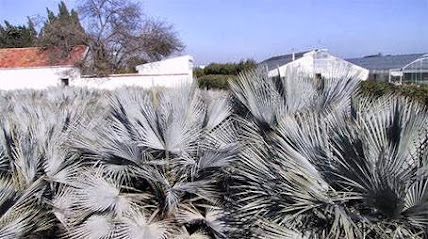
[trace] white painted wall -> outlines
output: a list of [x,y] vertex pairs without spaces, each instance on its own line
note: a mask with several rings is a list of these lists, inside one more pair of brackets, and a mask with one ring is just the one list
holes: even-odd
[[170,75],[166,74],[160,75],[153,75],[125,74],[118,75],[112,75],[107,77],[95,78],[87,78],[83,77],[75,80],[70,83],[70,85],[75,86],[85,87],[99,89],[113,90],[122,87],[140,87],[144,88],[159,87],[174,87],[184,83],[189,83],[193,81],[193,79],[187,75],[175,75],[177,74]]
[[160,61],[149,63],[137,66],[136,69],[139,74],[146,75],[154,75],[165,74],[172,75],[176,74],[180,75],[181,74],[185,74],[192,78],[193,78],[193,68],[194,66],[192,57],[188,55],[172,58]]
[[92,88],[112,90],[121,87],[128,87],[130,86],[146,88],[157,87],[175,87],[185,83],[189,83],[193,82],[193,58],[190,56],[182,56],[155,62],[149,63],[137,66],[136,68],[139,73],[133,74],[125,74],[111,75],[107,77],[82,77],[73,81],[70,85],[79,86]]
[[31,89],[43,89],[54,86],[61,86],[61,78],[68,78],[70,86],[86,87],[91,88],[112,90],[121,87],[133,86],[145,88],[156,87],[174,87],[184,83],[188,83],[193,82],[193,58],[190,56],[183,56],[137,66],[138,73],[134,74],[127,74],[111,75],[107,77],[90,77],[80,76],[80,69],[72,67],[51,67],[29,68],[10,68],[0,69],[0,90]]
[[[320,74],[325,77],[340,78],[344,77],[348,74],[353,74],[361,80],[367,80],[369,72],[369,70],[363,68],[353,64],[347,61],[333,56],[329,54],[324,50],[315,50],[304,54],[304,56],[296,60],[285,65],[279,67],[279,72],[281,76],[285,76],[289,70],[295,70],[301,73],[306,74],[310,76],[315,76],[316,74]],[[278,69],[275,69],[268,72],[269,77],[273,77],[278,75]]]
[[70,67],[39,67],[35,68],[0,68],[0,90],[32,89],[43,89],[48,87],[59,86],[62,84],[61,79],[63,78],[67,78],[71,80],[76,79],[80,77],[80,72],[78,68]]

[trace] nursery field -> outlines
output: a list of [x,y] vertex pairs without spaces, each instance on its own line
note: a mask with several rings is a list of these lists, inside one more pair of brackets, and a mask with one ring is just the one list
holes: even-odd
[[284,79],[270,79],[263,70],[253,70],[239,75],[231,84],[229,92],[199,90],[196,85],[184,85],[180,88],[144,90],[136,88],[125,88],[110,92],[75,88],[54,88],[41,91],[12,91],[0,93],[0,239],[20,238],[163,239],[257,238],[274,239],[327,239],[346,238],[355,239],[428,238],[428,112],[424,105],[401,96],[389,95],[373,98],[358,93],[359,82],[353,73],[343,70],[343,77],[318,80],[291,71]]

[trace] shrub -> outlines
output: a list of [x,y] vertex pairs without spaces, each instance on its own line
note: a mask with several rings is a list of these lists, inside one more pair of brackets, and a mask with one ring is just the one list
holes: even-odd
[[404,96],[428,106],[428,86],[424,85],[395,85],[390,83],[373,81],[369,80],[370,81],[364,81],[360,83],[360,90],[362,94],[369,96],[373,96],[377,98],[383,96],[390,94],[396,94]]
[[257,66],[256,62],[253,60],[243,60],[238,63],[212,63],[202,69],[203,68],[195,68],[194,73],[197,77],[205,75],[237,75],[242,72],[245,71],[251,70],[256,68]]
[[204,69],[197,67],[193,70],[194,77],[198,78],[204,75],[205,75],[204,70]]
[[226,90],[229,88],[228,83],[229,79],[233,80],[237,78],[235,75],[205,75],[203,76],[202,76],[197,79],[199,88],[204,89],[215,89]]
[[237,75],[242,72],[245,71],[255,69],[257,66],[256,62],[252,60],[248,60],[244,61],[240,61],[239,63],[212,63],[207,66],[203,69],[205,75]]
[[257,65],[255,61],[249,60],[243,61],[243,60],[238,63],[212,63],[207,66],[203,69],[199,68],[194,68],[194,74],[198,81],[198,86],[203,89],[217,89],[224,90],[228,89],[228,79],[236,79],[238,74],[242,72],[256,69]]

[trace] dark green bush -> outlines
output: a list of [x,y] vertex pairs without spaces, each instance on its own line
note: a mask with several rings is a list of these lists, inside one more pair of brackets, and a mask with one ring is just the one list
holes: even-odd
[[243,60],[238,63],[212,63],[202,69],[203,68],[196,68],[194,71],[195,76],[198,77],[205,75],[238,75],[240,72],[254,69],[258,66],[254,60]]
[[204,70],[204,69],[197,67],[193,70],[194,77],[198,78],[204,75],[205,75]]
[[428,106],[428,86],[412,85],[395,85],[390,83],[373,81],[365,81],[360,83],[360,89],[362,94],[366,95],[370,95],[376,97],[378,97],[389,94],[398,94],[412,99]]
[[198,84],[200,88],[209,89],[224,89],[224,90],[228,89],[228,81],[231,77],[232,79],[236,78],[239,73],[250,70],[254,69],[258,66],[254,60],[243,60],[238,63],[212,63],[204,68],[194,68],[194,75],[198,80]]
[[256,68],[257,65],[255,61],[251,60],[247,60],[245,61],[241,61],[238,63],[212,63],[205,67],[204,70],[204,74],[207,75],[238,75],[240,72]]
[[228,80],[230,79],[234,79],[238,76],[232,75],[222,75],[218,74],[216,75],[205,75],[198,78],[198,84],[199,88],[206,89],[218,89],[227,90],[228,88]]

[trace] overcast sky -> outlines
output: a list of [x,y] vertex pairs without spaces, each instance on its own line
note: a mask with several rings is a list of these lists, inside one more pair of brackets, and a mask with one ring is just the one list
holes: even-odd
[[[175,27],[186,46],[185,53],[194,56],[197,64],[204,64],[215,61],[220,62],[236,61],[246,58],[261,60],[276,55],[316,48],[327,48],[331,54],[341,57],[357,57],[380,52],[386,54],[419,53],[428,51],[428,0],[142,0],[141,5],[146,14],[172,23]],[[0,0],[0,20],[8,20],[14,23],[26,23],[26,16],[46,16],[46,7],[56,10],[57,0]],[[71,7],[75,6],[75,0],[64,1]]]

